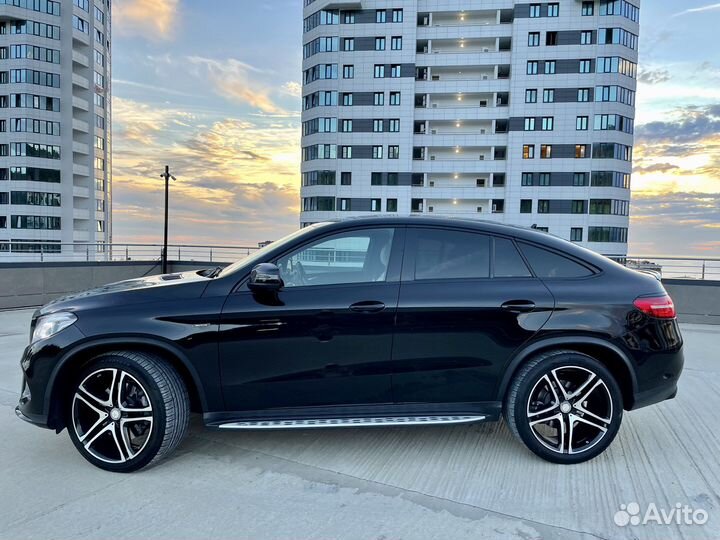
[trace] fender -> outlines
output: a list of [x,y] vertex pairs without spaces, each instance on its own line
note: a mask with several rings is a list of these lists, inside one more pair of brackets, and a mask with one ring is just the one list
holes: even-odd
[[573,345],[582,344],[599,346],[611,350],[621,358],[630,373],[633,395],[637,394],[638,390],[635,369],[627,354],[618,347],[604,339],[580,334],[576,335],[565,335],[561,337],[550,337],[531,342],[527,344],[522,348],[515,352],[509,363],[505,365],[504,374],[497,395],[497,399],[502,402],[513,375],[524,361],[540,350],[548,348],[558,348],[564,346],[572,347]]
[[76,346],[64,354],[56,364],[49,378],[46,388],[46,397],[43,409],[45,417],[49,417],[52,394],[57,376],[66,364],[71,361],[73,357],[87,350],[101,346],[116,346],[121,347],[129,344],[136,345],[147,345],[162,349],[179,360],[188,371],[196,387],[203,411],[207,411],[208,407],[205,389],[195,368],[182,351],[170,343],[159,338],[149,337],[140,337],[132,335],[118,335],[108,338],[92,339]]

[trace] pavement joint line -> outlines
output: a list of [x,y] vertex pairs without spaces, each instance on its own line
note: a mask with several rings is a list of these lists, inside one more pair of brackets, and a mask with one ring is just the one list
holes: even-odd
[[[489,515],[498,516],[547,529],[555,529],[575,534],[586,535],[601,540],[611,540],[608,538],[592,532],[579,530],[543,522],[489,509],[469,503],[458,501],[387,483],[358,477],[348,473],[336,471],[322,467],[301,462],[288,458],[230,443],[224,441],[220,441],[197,434],[190,434],[190,438],[196,438],[209,443],[229,446],[251,454],[257,454],[274,460],[278,460],[298,466],[321,471],[327,475],[346,477],[360,483],[375,484],[384,488],[400,492],[402,497],[428,509],[432,511],[438,511],[423,503],[419,499],[428,498],[448,506],[456,505],[465,508],[484,512]],[[452,511],[448,510],[451,514],[456,515]],[[195,453],[189,450],[188,454]],[[462,515],[459,517],[467,517]]]

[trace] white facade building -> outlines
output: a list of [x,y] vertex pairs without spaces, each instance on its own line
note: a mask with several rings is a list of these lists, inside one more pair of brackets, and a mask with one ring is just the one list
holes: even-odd
[[111,111],[110,89],[111,71],[110,36],[111,18],[110,0],[0,0],[0,261],[58,255],[83,258],[104,252],[103,244],[111,242]]
[[628,229],[639,24],[639,0],[566,0],[536,3],[501,0],[304,0],[302,187],[301,225],[372,213],[431,214],[491,220],[540,228],[605,254],[626,255]]

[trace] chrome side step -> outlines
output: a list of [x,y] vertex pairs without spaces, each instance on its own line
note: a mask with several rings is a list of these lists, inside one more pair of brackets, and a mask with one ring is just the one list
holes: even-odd
[[271,420],[249,421],[230,422],[219,425],[219,429],[238,429],[242,430],[271,429],[316,428],[341,427],[397,426],[416,425],[461,424],[466,424],[483,421],[487,417],[481,416],[420,416],[386,417],[346,418],[307,419],[287,420]]

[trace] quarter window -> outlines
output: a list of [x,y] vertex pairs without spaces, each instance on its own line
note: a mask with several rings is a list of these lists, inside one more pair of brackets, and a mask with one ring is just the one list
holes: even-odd
[[513,242],[507,239],[494,238],[494,254],[493,275],[497,278],[508,278],[531,277],[531,274]]
[[538,278],[575,278],[591,276],[593,272],[589,268],[561,255],[532,245],[520,243],[521,250]]

